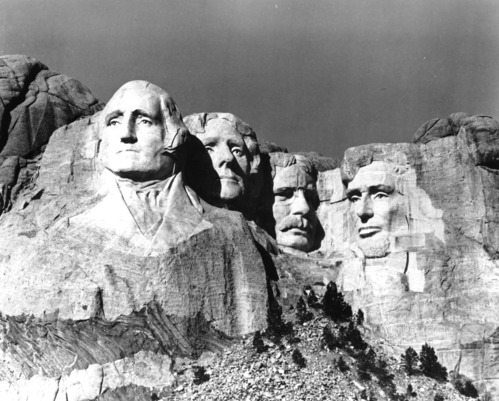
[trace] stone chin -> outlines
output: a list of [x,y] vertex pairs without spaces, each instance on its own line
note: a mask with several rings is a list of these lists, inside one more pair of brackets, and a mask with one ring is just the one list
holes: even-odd
[[243,185],[235,180],[231,179],[227,179],[221,178],[220,181],[221,188],[220,189],[220,200],[228,202],[236,202],[242,199],[244,193],[244,189]]
[[310,251],[312,244],[311,240],[310,235],[302,233],[298,234],[294,233],[293,230],[299,230],[297,229],[292,229],[285,232],[277,231],[276,235],[276,239],[278,246],[284,250],[291,248],[292,249],[304,252]]
[[379,258],[386,257],[390,252],[390,240],[389,236],[385,233],[379,233],[374,236],[367,238],[359,238],[357,244],[360,249],[366,258]]

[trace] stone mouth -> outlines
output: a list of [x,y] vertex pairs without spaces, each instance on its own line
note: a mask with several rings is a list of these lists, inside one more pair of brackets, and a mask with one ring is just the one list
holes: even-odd
[[359,235],[361,238],[365,238],[370,237],[376,234],[381,231],[381,227],[375,226],[369,226],[367,227],[363,227],[359,229]]

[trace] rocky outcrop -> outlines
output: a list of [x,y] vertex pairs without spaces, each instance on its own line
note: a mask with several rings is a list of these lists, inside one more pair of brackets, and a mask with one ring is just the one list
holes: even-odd
[[[499,194],[499,172],[497,164],[499,138],[495,130],[485,129],[475,117],[473,123],[462,126],[457,134],[416,144],[373,144],[347,149],[341,170],[331,170],[324,186],[332,196],[330,202],[322,203],[318,212],[326,233],[321,250],[331,262],[330,276],[337,274],[336,280],[355,309],[360,308],[364,311],[367,323],[385,339],[387,345],[397,353],[410,346],[416,349],[426,342],[432,345],[447,368],[474,378],[477,388],[499,395],[498,333],[499,321],[496,311],[499,300],[498,238],[499,232],[497,201]],[[363,231],[364,235],[358,234],[360,220],[375,221],[379,209],[374,198],[361,211],[356,204],[367,198],[369,191],[385,193],[379,196],[384,204],[385,217],[390,222],[386,241],[371,242],[368,248],[364,242],[377,237],[384,227],[378,220]],[[381,243],[383,249],[378,253],[368,254]],[[384,188],[369,188],[379,185],[382,180]],[[393,193],[386,185],[394,187]]]
[[18,55],[0,56],[0,213],[10,208],[11,204],[23,186],[28,184],[34,173],[38,156],[52,133],[58,128],[85,116],[90,116],[103,107],[86,87],[78,81],[61,74],[49,70],[47,66],[32,57]]
[[108,191],[101,165],[97,157],[100,144],[98,114],[64,127],[54,133],[43,155],[36,185],[23,191],[11,210],[0,218],[3,235],[0,239],[0,333],[0,398],[16,400],[102,399],[149,400],[153,394],[159,394],[174,382],[173,368],[177,356],[195,357],[206,349],[217,350],[224,346],[228,339],[263,329],[266,323],[267,285],[265,266],[251,230],[240,213],[214,208],[204,203],[203,225],[184,241],[164,251],[149,251],[116,235],[81,223],[77,218],[102,201]]

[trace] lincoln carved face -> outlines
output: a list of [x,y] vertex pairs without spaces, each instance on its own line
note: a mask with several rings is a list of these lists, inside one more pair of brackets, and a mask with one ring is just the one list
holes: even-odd
[[144,81],[133,81],[121,87],[113,96],[103,111],[103,120],[101,152],[101,156],[104,166],[117,176],[137,181],[162,180],[172,175],[174,170],[174,161],[171,154],[165,148],[171,133],[167,132],[165,118],[171,118],[171,108],[176,109],[169,95],[161,89]]
[[314,243],[317,220],[315,211],[317,207],[317,198],[316,186],[314,178],[300,167],[297,163],[284,167],[275,166],[275,175],[273,181],[274,201],[272,209],[274,218],[276,223],[276,240],[279,246],[285,250],[289,248],[305,252],[312,250]]
[[347,196],[351,204],[351,210],[356,223],[355,227],[358,245],[366,257],[385,257],[390,251],[390,235],[400,229],[401,216],[401,196],[396,190],[396,178],[387,162],[375,161],[369,165],[360,168],[352,181],[348,183]]

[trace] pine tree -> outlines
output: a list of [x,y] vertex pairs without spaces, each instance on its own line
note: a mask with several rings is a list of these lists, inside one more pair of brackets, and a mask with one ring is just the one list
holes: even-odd
[[303,297],[300,297],[297,303],[296,308],[296,314],[298,322],[302,324],[313,319],[314,315],[310,312],[308,311],[306,302],[304,301]]
[[285,335],[291,334],[293,330],[291,322],[287,323],[283,320],[282,315],[282,309],[278,302],[274,300],[270,300],[267,315],[267,321],[268,325],[266,333],[271,340],[275,342],[280,342],[281,338]]
[[419,359],[419,357],[416,351],[411,347],[410,347],[406,349],[405,353],[401,355],[401,360],[403,368],[405,369],[408,375],[413,375],[415,372],[417,368],[417,364]]
[[364,322],[364,314],[361,309],[359,309],[355,317],[356,317],[356,325],[358,326],[362,326]]
[[433,378],[438,381],[444,382],[447,381],[447,372],[446,368],[442,366],[439,362],[434,349],[426,343],[422,347],[420,354],[420,364],[422,373],[427,376]]
[[252,344],[255,349],[257,353],[262,353],[266,351],[267,351],[268,347],[265,345],[261,335],[260,331],[257,331],[254,335]]
[[352,318],[352,311],[350,305],[344,301],[343,294],[337,290],[337,285],[333,282],[329,282],[326,292],[323,299],[323,305],[325,314],[331,318],[334,322],[340,322],[347,321]]

